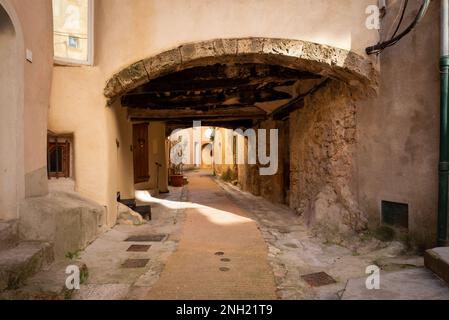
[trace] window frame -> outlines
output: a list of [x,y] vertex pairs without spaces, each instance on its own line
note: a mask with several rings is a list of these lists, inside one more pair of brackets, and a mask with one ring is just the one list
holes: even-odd
[[86,61],[67,58],[57,57],[54,54],[54,62],[56,65],[67,66],[77,66],[75,65],[84,66],[94,66],[94,34],[95,36],[94,27],[94,23],[95,9],[94,0],[88,0],[88,36],[87,34],[88,40],[88,53]]

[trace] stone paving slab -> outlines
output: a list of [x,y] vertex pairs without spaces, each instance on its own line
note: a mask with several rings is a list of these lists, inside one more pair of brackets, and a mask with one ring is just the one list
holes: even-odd
[[267,259],[268,252],[266,244],[254,220],[250,219],[247,212],[232,202],[210,177],[199,175],[190,175],[189,180],[189,200],[192,206],[186,210],[186,218],[178,249],[169,259],[159,281],[154,285],[146,296],[146,299],[183,299],[192,300],[215,299],[222,300],[237,299],[277,299],[273,274]]
[[349,280],[342,296],[342,300],[449,300],[449,287],[443,281],[438,278],[429,270],[422,268],[418,268],[388,273],[381,273],[380,290],[367,290],[366,285],[366,277],[362,278],[354,279]]

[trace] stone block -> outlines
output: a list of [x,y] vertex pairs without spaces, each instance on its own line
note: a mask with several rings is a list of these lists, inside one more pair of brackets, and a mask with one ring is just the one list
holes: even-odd
[[182,58],[182,62],[185,63],[200,59],[215,57],[216,55],[213,42],[208,41],[206,42],[202,42],[184,45],[180,47]]
[[237,54],[237,40],[235,39],[218,39],[213,41],[213,45],[215,50],[215,54],[218,56],[229,55],[233,55]]
[[156,56],[145,60],[144,61],[145,68],[149,76],[150,80],[162,75],[177,71],[178,68],[182,61],[180,49],[176,48],[169,51],[167,51]]
[[0,291],[8,289],[15,289],[21,286],[27,278],[33,275],[44,267],[50,264],[54,259],[53,252],[51,244],[43,242],[21,242],[18,246],[0,252]]
[[105,97],[109,98],[113,98],[118,95],[120,95],[123,91],[124,90],[119,80],[117,75],[114,75],[107,83],[105,89],[104,88],[104,93]]
[[74,193],[68,193],[58,192],[52,193],[46,197],[27,199],[21,204],[20,215],[19,231],[21,239],[33,241],[45,241],[54,244],[54,251],[56,258],[63,258],[67,252],[72,252],[83,249],[97,237],[102,229],[105,212],[105,208]]
[[238,54],[250,54],[263,53],[264,43],[264,39],[258,38],[248,38],[244,39],[240,39],[238,40],[237,49]]
[[441,248],[436,248],[426,251],[424,258],[425,262],[425,266],[433,272],[439,277],[449,284],[449,247],[439,247]]
[[138,61],[140,62],[135,63],[124,69],[118,74],[118,79],[124,91],[125,92],[129,91],[149,81],[148,73],[147,72],[143,61]]

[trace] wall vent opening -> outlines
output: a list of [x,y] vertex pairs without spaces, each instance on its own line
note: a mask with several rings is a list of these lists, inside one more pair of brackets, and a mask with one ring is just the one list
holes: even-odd
[[382,201],[382,206],[381,210],[382,218],[382,223],[388,225],[395,227],[408,228],[409,222],[409,205],[407,204],[393,202],[387,201]]

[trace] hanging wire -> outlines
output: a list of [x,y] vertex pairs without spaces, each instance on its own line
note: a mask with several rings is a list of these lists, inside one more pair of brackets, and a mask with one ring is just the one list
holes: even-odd
[[403,13],[401,20],[401,24],[398,24],[397,30],[395,32],[393,36],[390,40],[379,43],[376,45],[366,48],[366,53],[369,55],[376,54],[380,54],[383,50],[396,44],[404,37],[410,33],[420,22],[425,15],[428,9],[431,0],[424,0],[417,15],[411,24],[403,31],[398,35],[397,34],[399,30],[405,15],[406,10],[406,6],[404,6]]
[[401,26],[404,19],[405,15],[408,5],[409,0],[404,0],[403,5],[402,13],[400,19],[398,23],[395,31],[392,36],[390,40],[394,38],[397,34]]

